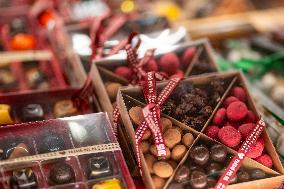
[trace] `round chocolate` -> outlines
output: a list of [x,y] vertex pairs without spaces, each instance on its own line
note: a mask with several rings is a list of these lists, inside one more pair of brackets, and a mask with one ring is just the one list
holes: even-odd
[[191,173],[190,179],[191,185],[191,186],[196,189],[198,189],[205,188],[207,184],[207,177],[204,172],[199,171],[195,170]]
[[50,172],[50,180],[57,184],[63,184],[70,183],[75,181],[75,175],[74,171],[70,165],[61,162],[54,165]]
[[227,150],[225,146],[218,144],[213,145],[210,149],[210,158],[213,160],[217,162],[224,162],[225,158],[226,160],[227,154]]
[[190,171],[188,167],[184,165],[182,165],[177,171],[174,178],[175,180],[176,181],[180,183],[184,182],[188,180],[189,180]]
[[213,189],[215,186],[217,182],[217,180],[216,179],[212,177],[208,177],[207,180],[207,187],[210,189],[212,188]]
[[260,169],[256,169],[258,168],[251,170],[250,172],[250,176],[252,180],[256,180],[265,178],[266,176],[265,172]]
[[190,156],[193,161],[198,165],[204,166],[202,165],[204,165],[208,162],[209,158],[209,151],[206,146],[202,145],[200,145],[193,147],[193,148],[190,152]]
[[237,173],[237,179],[238,183],[246,182],[250,180],[250,176],[249,173],[244,170],[240,169]]
[[39,153],[47,153],[51,152],[60,151],[65,149],[65,145],[64,140],[57,135],[53,133],[54,134],[49,134],[49,135],[44,137],[42,141],[40,146],[39,147]]
[[219,173],[222,169],[222,165],[218,163],[213,162],[211,163],[207,166],[206,165],[206,170],[207,174],[214,176],[219,174]]
[[179,183],[171,183],[170,185],[169,183],[168,189],[183,189],[183,185]]

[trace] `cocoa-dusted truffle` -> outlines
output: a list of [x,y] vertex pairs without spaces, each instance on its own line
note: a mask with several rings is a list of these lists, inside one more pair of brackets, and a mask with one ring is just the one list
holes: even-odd
[[185,147],[189,148],[193,143],[194,142],[194,138],[192,134],[190,133],[186,133],[182,138],[182,142],[185,146]]
[[176,161],[180,161],[182,159],[186,152],[187,148],[183,145],[176,145],[172,150],[171,155],[171,159]]
[[172,166],[168,163],[164,161],[159,161],[155,163],[154,162],[153,169],[154,173],[158,176],[162,178],[167,178],[171,176],[173,172],[173,170]]
[[160,177],[155,175],[152,175],[152,179],[155,187],[157,189],[162,189],[166,182],[166,179]]
[[138,106],[134,106],[136,107],[132,107],[129,111],[129,115],[131,119],[135,124],[140,125],[144,120],[143,111],[142,113],[142,108]]
[[165,145],[171,149],[177,144],[181,141],[181,133],[176,129],[169,129],[164,133],[164,137]]
[[119,89],[122,85],[120,83],[110,82],[112,83],[107,83],[105,86],[107,92],[111,100],[111,101],[115,101],[116,99],[117,94]]

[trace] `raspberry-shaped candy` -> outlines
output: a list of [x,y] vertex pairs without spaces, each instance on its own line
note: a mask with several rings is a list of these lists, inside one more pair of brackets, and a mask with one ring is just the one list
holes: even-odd
[[238,129],[241,134],[243,138],[244,139],[248,138],[247,137],[252,131],[255,127],[256,125],[253,123],[245,123],[247,124],[242,124]]
[[271,168],[273,164],[271,157],[267,154],[264,154],[262,155],[257,158],[256,157],[256,161],[262,164],[267,167]]
[[216,113],[213,118],[213,123],[217,125],[221,125],[225,122],[226,116],[226,109],[224,108],[220,108]]
[[218,139],[218,133],[220,129],[220,128],[215,125],[211,125],[207,127],[204,132],[205,134],[206,135],[211,138],[214,139]]
[[240,121],[246,117],[248,112],[248,110],[246,104],[240,101],[238,101],[231,103],[228,107],[226,113],[228,119],[234,122],[236,122]]
[[179,60],[176,54],[174,53],[169,53],[164,55],[160,58],[160,59],[158,64],[161,70],[165,72],[170,75],[174,74],[175,73],[176,73],[179,68],[180,64]]
[[252,158],[256,158],[260,156],[261,156],[262,153],[264,149],[264,140],[261,138],[260,137],[252,147],[251,145],[251,149],[248,151],[247,156],[248,157]]
[[233,96],[229,96],[231,97],[228,97],[224,100],[223,105],[226,109],[232,102],[240,101],[239,100],[239,99]]
[[230,147],[235,147],[239,145],[241,141],[241,135],[239,131],[233,127],[231,126],[225,126],[219,130],[218,135],[220,141],[224,144]]
[[245,102],[246,100],[247,95],[246,94],[245,90],[241,87],[234,87],[232,90],[232,92],[233,96],[234,96],[240,100],[241,101]]

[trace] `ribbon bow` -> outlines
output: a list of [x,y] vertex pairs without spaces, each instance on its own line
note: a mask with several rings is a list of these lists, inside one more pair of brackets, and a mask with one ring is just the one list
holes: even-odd
[[158,157],[165,157],[166,153],[166,148],[164,143],[164,139],[162,135],[162,129],[160,123],[159,124],[160,118],[160,108],[164,103],[173,91],[177,86],[181,79],[182,78],[174,78],[170,80],[166,86],[161,92],[157,98],[156,91],[156,78],[154,72],[147,72],[145,79],[145,84],[143,87],[143,91],[147,105],[143,109],[144,120],[139,126],[136,131],[135,136],[135,145],[138,162],[139,167],[141,171],[140,145],[141,141],[146,129],[150,129],[154,138],[156,149],[157,147]]
[[[156,49],[151,49],[147,50],[144,56],[141,60],[138,60],[137,56],[137,51],[141,43],[141,39],[138,37],[138,41],[134,48],[133,46],[132,48],[132,43],[134,38],[138,36],[138,34],[139,33],[134,32],[132,33],[131,33],[128,39],[128,41],[125,47],[125,49],[127,53],[127,61],[129,66],[132,70],[134,74],[133,73],[133,77],[131,81],[131,84],[138,84],[141,82],[142,82],[146,75],[146,71],[143,68],[143,66],[147,64],[150,61],[154,54],[155,50]],[[162,80],[167,79],[165,76],[159,73],[155,73],[156,78],[161,81]]]

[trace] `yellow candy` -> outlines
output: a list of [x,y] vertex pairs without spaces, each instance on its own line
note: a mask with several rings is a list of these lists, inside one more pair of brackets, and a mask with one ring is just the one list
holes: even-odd
[[106,180],[101,183],[96,184],[92,186],[92,189],[122,189],[120,185],[120,183],[118,179],[108,179],[110,180]]
[[5,104],[0,104],[0,125],[7,124],[12,124],[13,122],[12,117],[11,119],[10,113],[11,107],[9,105]]

